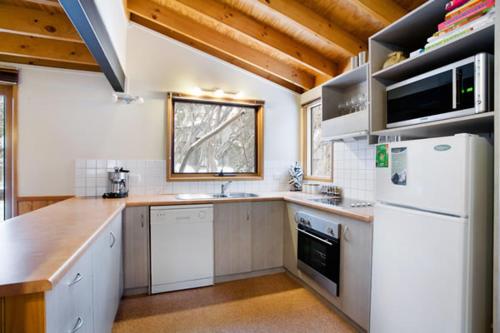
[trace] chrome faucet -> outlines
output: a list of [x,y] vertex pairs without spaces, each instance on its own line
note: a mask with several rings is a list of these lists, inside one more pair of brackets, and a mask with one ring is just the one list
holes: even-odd
[[233,181],[228,181],[228,182],[221,184],[221,196],[225,196],[226,194],[226,192],[228,188],[232,182]]

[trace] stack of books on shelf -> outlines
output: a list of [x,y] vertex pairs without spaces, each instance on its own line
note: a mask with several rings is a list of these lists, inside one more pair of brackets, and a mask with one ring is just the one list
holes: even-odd
[[483,28],[494,23],[495,9],[495,0],[452,0],[447,3],[445,7],[446,12],[445,20],[438,25],[438,31],[431,36],[427,41],[424,50],[427,51],[445,44],[449,42]]

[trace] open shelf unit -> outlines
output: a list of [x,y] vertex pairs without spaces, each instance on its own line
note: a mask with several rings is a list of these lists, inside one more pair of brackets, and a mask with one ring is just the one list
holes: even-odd
[[[343,140],[350,138],[364,137],[369,134],[369,105],[368,76],[369,65],[365,64],[330,80],[326,82],[322,85],[322,109],[323,115],[322,132],[324,140]],[[344,103],[358,94],[364,94],[366,98],[366,109],[352,113],[343,115],[338,105]]]
[[495,28],[494,24],[489,25],[416,56],[384,69],[382,67],[389,53],[397,51],[402,51],[407,54],[424,47],[428,39],[437,29],[437,25],[443,21],[445,13],[444,7],[448,0],[433,0],[426,3],[376,34],[369,39],[370,59],[369,83],[370,97],[370,135],[399,135],[407,137],[424,137],[448,135],[461,132],[469,132],[474,133],[491,131],[493,127],[493,112],[476,114],[469,116],[390,129],[386,127],[387,122],[386,117],[387,104],[386,99],[386,87],[390,85],[482,52],[494,54]]
[[408,138],[421,138],[452,135],[459,133],[487,133],[493,131],[493,126],[494,112],[487,112],[468,116],[444,120],[407,126],[403,127],[393,128],[372,132],[372,134],[379,136],[402,136]]

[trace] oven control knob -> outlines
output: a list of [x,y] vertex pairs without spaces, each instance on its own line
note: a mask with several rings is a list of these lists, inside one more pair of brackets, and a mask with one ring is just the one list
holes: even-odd
[[329,227],[328,229],[327,227],[327,234],[332,235],[330,236],[334,236],[334,230],[333,229]]
[[305,224],[306,221],[305,220],[302,216],[299,220],[300,223]]
[[310,221],[308,220],[306,220],[305,223],[305,225],[310,227],[311,225]]

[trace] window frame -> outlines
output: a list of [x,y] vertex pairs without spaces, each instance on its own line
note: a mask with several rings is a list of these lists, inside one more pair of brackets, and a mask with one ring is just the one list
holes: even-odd
[[17,216],[17,164],[17,85],[13,83],[0,81],[0,94],[5,96],[6,100],[5,107],[5,148],[4,183],[5,193],[4,196],[4,220]]
[[310,122],[308,119],[308,117],[312,108],[322,105],[322,98],[317,99],[302,105],[300,111],[300,158],[303,169],[304,175],[304,180],[312,181],[329,182],[333,182],[333,176],[334,172],[333,167],[333,161],[334,157],[333,152],[333,142],[331,147],[332,151],[331,172],[329,177],[325,177],[311,176],[309,172],[311,160],[311,133]]
[[[167,128],[166,147],[166,155],[167,181],[212,181],[228,179],[229,180],[262,180],[264,176],[264,101],[223,98],[216,98],[209,96],[195,96],[181,93],[169,92],[167,95],[167,120],[166,124]],[[251,107],[254,107],[256,111],[255,133],[255,159],[255,172],[251,173],[245,173],[229,174],[221,176],[216,173],[175,173],[173,164],[174,160],[173,156],[174,152],[174,137],[175,133],[174,126],[174,101],[194,102],[210,104],[216,104]]]

